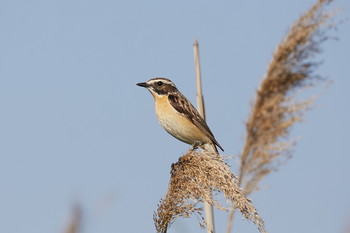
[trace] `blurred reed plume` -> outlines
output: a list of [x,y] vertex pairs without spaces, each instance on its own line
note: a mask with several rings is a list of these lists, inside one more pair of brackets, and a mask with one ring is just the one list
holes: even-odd
[[[327,24],[333,14],[329,12],[324,12],[324,8],[333,0],[318,0],[306,13],[302,14],[298,20],[291,27],[287,35],[278,46],[269,65],[264,78],[257,91],[256,98],[252,111],[246,124],[246,138],[244,147],[241,156],[241,161],[239,173],[239,184],[244,190],[246,195],[248,195],[258,188],[259,182],[268,174],[277,169],[283,159],[287,158],[291,155],[290,150],[293,144],[287,138],[290,129],[293,124],[303,120],[303,116],[305,111],[313,101],[311,99],[304,101],[298,101],[293,98],[297,92],[315,84],[320,78],[312,73],[319,63],[311,60],[321,51],[320,47],[321,43],[328,39],[326,31],[334,26]],[[227,233],[231,232],[231,228],[235,209],[232,209],[229,220],[227,229]]]
[[[264,223],[251,202],[245,195],[239,186],[236,176],[232,172],[221,156],[215,156],[208,154],[204,151],[198,152],[191,150],[188,153],[179,158],[178,162],[172,164],[171,173],[171,178],[167,193],[164,199],[162,199],[154,216],[154,220],[157,232],[166,232],[171,223],[178,217],[188,217],[194,213],[199,219],[200,225],[204,227],[204,219],[202,216],[203,202],[207,202],[219,209],[224,210],[228,210],[228,208],[238,208],[244,217],[256,224],[260,232],[265,232]],[[223,194],[226,200],[226,204],[220,203],[218,199],[219,194]]]
[[79,233],[80,231],[82,219],[82,212],[81,207],[79,204],[75,204],[72,209],[72,214],[68,224],[67,229],[63,232],[68,233]]
[[293,96],[296,92],[313,84],[320,78],[312,73],[319,63],[310,60],[320,51],[320,45],[328,38],[325,33],[327,28],[331,28],[325,24],[332,14],[323,12],[323,8],[333,0],[319,0],[293,24],[287,35],[278,46],[268,67],[267,72],[257,91],[256,99],[250,116],[246,125],[247,130],[245,144],[241,157],[241,162],[239,176],[239,183],[245,190],[246,194],[249,194],[256,189],[259,182],[262,178],[277,168],[279,159],[285,158],[290,155],[289,150],[292,143],[285,141],[291,127],[294,123],[303,120],[303,114],[312,102],[312,100],[308,100],[300,102],[293,100]]

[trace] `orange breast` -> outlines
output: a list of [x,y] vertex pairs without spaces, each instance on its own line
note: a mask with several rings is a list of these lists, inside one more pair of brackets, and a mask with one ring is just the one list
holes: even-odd
[[201,144],[210,143],[210,139],[198,128],[189,120],[181,114],[176,111],[171,105],[168,100],[168,96],[155,96],[155,107],[157,116],[160,123],[167,132],[176,138],[188,144],[192,145],[196,142]]

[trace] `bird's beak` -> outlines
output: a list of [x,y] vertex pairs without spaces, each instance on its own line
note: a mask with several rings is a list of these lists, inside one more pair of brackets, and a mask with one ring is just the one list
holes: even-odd
[[145,82],[141,82],[143,83],[137,83],[136,85],[141,87],[145,87],[146,88],[150,86]]

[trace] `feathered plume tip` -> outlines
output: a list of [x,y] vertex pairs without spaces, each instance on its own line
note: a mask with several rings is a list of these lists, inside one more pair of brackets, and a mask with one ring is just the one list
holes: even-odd
[[292,25],[287,35],[277,48],[269,65],[265,76],[257,91],[256,99],[250,116],[246,124],[247,133],[244,147],[241,157],[240,176],[239,183],[244,189],[247,195],[256,189],[259,182],[265,175],[276,169],[281,159],[289,157],[292,143],[286,141],[290,128],[294,123],[302,120],[305,111],[313,101],[309,100],[298,102],[292,98],[296,92],[313,84],[315,80],[320,78],[312,73],[319,63],[310,60],[320,51],[320,44],[327,39],[326,33],[326,29],[333,26],[325,24],[333,14],[323,12],[323,8],[333,0],[319,0]]
[[[228,207],[239,209],[243,216],[256,224],[260,232],[266,232],[264,226],[264,222],[251,202],[244,194],[238,184],[236,176],[232,173],[229,167],[220,156],[213,156],[206,153],[204,151],[198,152],[190,150],[187,154],[179,158],[178,162],[172,164],[171,173],[171,178],[167,193],[164,199],[161,200],[157,211],[154,215],[154,220],[157,232],[165,233],[173,221],[178,217],[189,217],[192,213],[198,217],[200,225],[204,227],[204,219],[202,216],[202,205],[204,201],[209,203],[219,209],[227,211]],[[218,199],[219,194],[223,194],[226,200],[226,204],[220,203]]]

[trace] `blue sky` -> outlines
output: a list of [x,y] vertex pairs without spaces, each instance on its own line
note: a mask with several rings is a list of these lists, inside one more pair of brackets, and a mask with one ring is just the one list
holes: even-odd
[[[191,101],[195,102],[195,86],[192,43],[199,38],[203,81],[208,123],[226,154],[237,155],[243,147],[244,127],[255,92],[275,48],[298,16],[312,5],[314,0],[290,1],[283,0],[249,1],[120,1],[15,0],[0,2],[0,143],[0,232],[32,233],[63,232],[70,216],[71,207],[77,201],[83,206],[84,232],[155,232],[152,217],[159,201],[166,194],[169,177],[170,165],[187,150],[188,146],[172,138],[158,125],[153,108],[153,99],[149,93],[134,84],[159,76],[170,78]],[[316,59],[323,61],[316,73],[335,81],[326,90],[325,85],[312,89],[311,94],[323,93],[307,116],[306,121],[293,127],[292,136],[298,138],[292,159],[262,182],[262,191],[254,193],[252,199],[264,219],[268,232],[316,232],[321,233],[344,232],[350,221],[350,188],[348,180],[350,173],[349,139],[350,99],[348,71],[350,58],[350,39],[349,22],[345,21],[337,30],[330,33],[340,39],[326,42],[323,46],[324,51]],[[194,219],[176,221],[169,232],[203,232]],[[237,218],[234,227],[234,232],[258,232],[253,224]],[[345,8],[337,15],[336,20],[349,18],[350,2],[338,0],[330,8]],[[226,230],[227,214],[215,211],[217,233]],[[238,159],[231,159],[232,171],[237,172]]]

